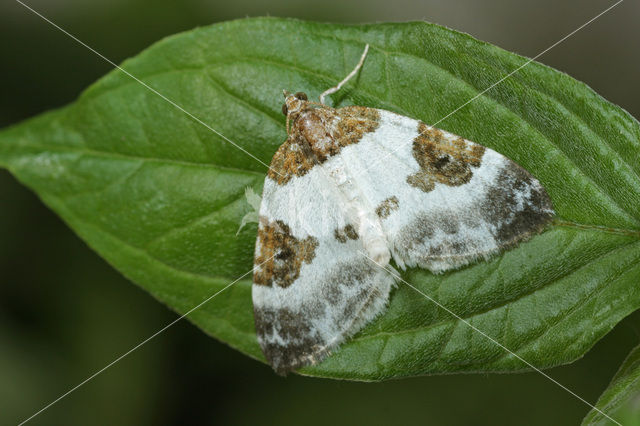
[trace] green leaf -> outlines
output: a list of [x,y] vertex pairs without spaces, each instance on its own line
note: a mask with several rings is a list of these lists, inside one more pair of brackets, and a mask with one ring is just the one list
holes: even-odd
[[[540,369],[576,360],[620,320],[640,306],[640,164],[640,126],[626,112],[604,100],[582,83],[538,63],[531,63],[437,125],[501,152],[525,167],[546,186],[559,215],[548,231],[490,261],[437,276],[423,270],[408,270],[403,277]],[[109,263],[177,312],[182,314],[251,269],[256,226],[250,223],[236,236],[242,217],[252,210],[243,196],[247,185],[259,193],[267,168],[117,69],[86,90],[75,103],[0,132],[0,163],[33,190]],[[122,65],[125,69],[266,163],[286,137],[281,90],[305,91],[313,98],[342,79],[357,61],[366,42],[372,47],[359,77],[331,98],[334,105],[355,104],[383,108],[433,124],[524,63],[526,59],[452,30],[425,23],[343,26],[267,18],[234,21],[201,28],[163,40]],[[368,380],[436,373],[524,370],[525,365],[406,286],[401,284],[392,294],[389,309],[322,364],[303,370],[303,374],[338,378]],[[254,358],[264,360],[254,334],[249,275],[236,284],[188,316],[190,320],[210,334]]]
[[[640,424],[640,345],[633,349],[627,357],[607,388],[596,403],[596,408],[623,424],[630,426],[636,426]],[[581,426],[610,425],[614,424],[598,411],[593,408],[587,415],[583,421]]]

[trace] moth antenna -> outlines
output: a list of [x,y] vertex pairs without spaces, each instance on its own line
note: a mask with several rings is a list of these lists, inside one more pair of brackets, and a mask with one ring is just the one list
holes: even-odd
[[311,101],[307,101],[307,104],[317,106],[323,108],[327,108],[332,109],[329,106],[318,102]]
[[320,104],[324,104],[324,97],[330,95],[336,92],[347,82],[354,76],[355,76],[362,66],[367,55],[369,47],[369,44],[366,45],[359,61],[355,68],[337,85],[327,90],[321,94],[319,98]]

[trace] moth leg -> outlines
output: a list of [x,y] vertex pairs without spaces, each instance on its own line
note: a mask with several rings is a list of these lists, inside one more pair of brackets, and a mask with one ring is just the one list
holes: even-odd
[[248,204],[251,206],[252,210],[244,215],[242,219],[239,227],[236,233],[236,237],[238,235],[244,226],[250,223],[259,223],[259,212],[261,201],[261,197],[257,194],[254,191],[250,186],[245,189],[245,196]]

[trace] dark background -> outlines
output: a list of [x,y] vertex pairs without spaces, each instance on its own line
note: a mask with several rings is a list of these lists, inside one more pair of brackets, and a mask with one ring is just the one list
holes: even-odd
[[[538,374],[496,375],[464,375],[414,378],[375,384],[342,382],[293,376],[279,378],[267,367],[206,336],[186,321],[182,321],[34,419],[33,424],[282,424],[421,424],[476,425],[486,424],[577,425],[589,407]],[[13,424],[27,417],[177,317],[115,271],[86,246],[28,190],[17,183],[6,171],[0,171],[0,424]],[[445,25],[531,58],[612,4],[605,0],[521,1],[498,0],[430,1],[393,0],[353,1],[235,0],[227,3],[208,0],[23,0],[32,7],[117,63],[136,54],[161,37],[198,26],[248,16],[288,16],[322,21],[355,22],[425,20]],[[113,67],[12,0],[0,2],[0,128],[74,100],[82,90]],[[538,59],[589,84],[600,94],[640,118],[640,2],[628,0]],[[640,341],[640,315],[636,313],[622,322],[579,362],[547,371],[550,375],[592,403],[596,400],[630,349]]]

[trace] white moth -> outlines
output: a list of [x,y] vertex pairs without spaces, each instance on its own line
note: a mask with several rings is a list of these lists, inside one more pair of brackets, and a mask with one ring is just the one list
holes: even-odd
[[[359,106],[334,109],[320,103],[309,102],[303,93],[290,94],[286,92],[283,110],[287,117],[288,138],[274,155],[265,181],[259,210],[252,296],[258,340],[269,363],[280,374],[318,362],[384,310],[394,283],[394,277],[383,269],[393,260],[399,269],[418,266],[437,273],[460,267],[513,246],[544,228],[554,214],[550,199],[541,184],[527,171],[501,154],[455,135],[429,126],[419,121],[387,111]],[[343,82],[320,97],[337,90],[359,69],[366,54],[366,49],[358,66]]]

